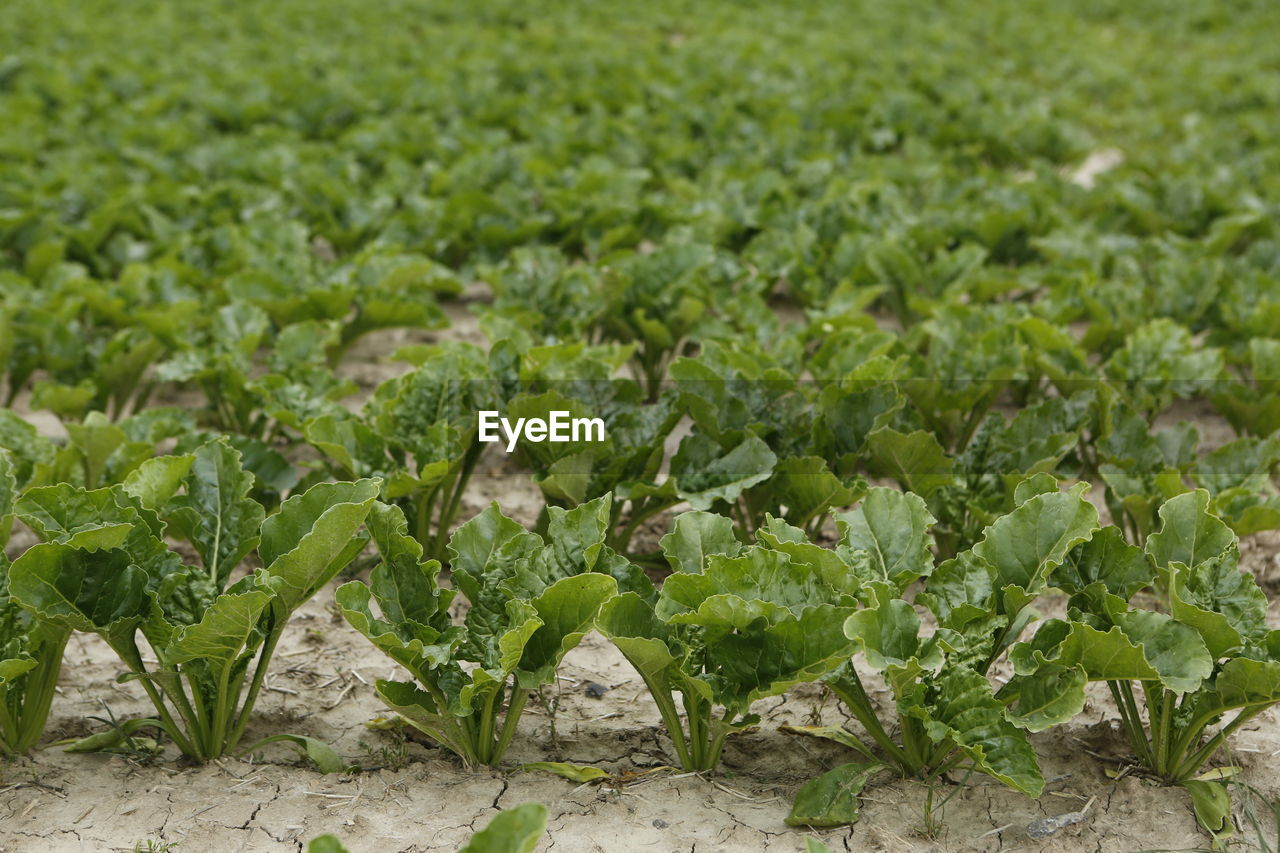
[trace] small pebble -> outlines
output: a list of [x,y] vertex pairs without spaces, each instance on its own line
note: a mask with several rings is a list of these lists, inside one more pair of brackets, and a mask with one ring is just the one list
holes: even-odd
[[587,697],[595,699],[601,699],[609,689],[607,686],[594,682],[589,682],[585,688],[584,692]]
[[654,819],[652,823],[653,826],[658,829],[666,829],[669,825],[667,822],[659,818],[660,819]]

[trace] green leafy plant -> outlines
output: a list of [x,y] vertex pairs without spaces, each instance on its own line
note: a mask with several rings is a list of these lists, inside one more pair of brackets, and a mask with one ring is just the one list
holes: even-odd
[[735,345],[708,343],[696,359],[678,358],[669,369],[696,429],[683,440],[671,464],[671,477],[681,494],[695,509],[719,511],[733,518],[742,536],[748,538],[769,514],[811,532],[819,528],[834,509],[853,503],[864,485],[855,478],[838,476],[815,450],[812,435],[817,414],[812,383],[801,382],[799,369],[784,346],[769,354],[762,345]]
[[[1106,681],[1138,762],[1157,779],[1189,789],[1200,825],[1216,835],[1230,831],[1230,802],[1225,774],[1203,770],[1237,729],[1280,702],[1280,633],[1266,627],[1267,600],[1251,575],[1239,569],[1236,537],[1227,525],[1209,511],[1210,496],[1203,489],[1174,497],[1160,508],[1161,528],[1148,538],[1144,550],[1125,543],[1114,527],[1097,536],[1056,569],[1051,583],[1071,594],[1068,620],[1048,620],[1030,641],[1016,646],[1011,655],[1017,674],[1001,692],[1018,724],[1037,730],[1070,718],[1083,707],[1086,682]],[[1149,584],[1155,588],[1157,608],[1133,603],[1134,595]]]
[[1224,383],[1212,396],[1215,406],[1239,433],[1262,437],[1273,435],[1280,427],[1280,397],[1277,392],[1280,381],[1280,339],[1258,337],[1249,341],[1248,356],[1238,368],[1241,375],[1238,380]]
[[369,585],[354,580],[338,589],[337,600],[347,621],[412,675],[415,681],[378,680],[377,692],[386,704],[433,740],[458,755],[468,765],[498,765],[514,737],[530,692],[554,680],[558,663],[588,632],[602,603],[618,589],[613,573],[633,587],[643,575],[604,547],[610,506],[607,496],[569,511],[553,508],[545,540],[502,515],[495,504],[459,528],[449,542],[454,584],[470,603],[463,622],[455,625],[449,609],[456,591],[438,585],[439,561],[422,561],[422,546],[409,534],[400,509],[378,503],[370,513],[369,528],[382,558],[371,574]]
[[1224,357],[1219,349],[1212,347],[1195,347],[1188,330],[1167,318],[1159,318],[1136,329],[1126,338],[1124,346],[1114,353],[1105,365],[1105,376],[1119,384],[1136,409],[1150,418],[1163,411],[1175,399],[1205,395],[1224,374]]
[[[377,495],[378,481],[321,484],[290,498],[268,519],[262,506],[246,496],[254,478],[240,467],[240,455],[223,440],[202,445],[190,457],[161,457],[124,484],[91,491],[63,485],[31,489],[16,502],[16,515],[46,541],[24,552],[9,568],[10,595],[37,617],[61,628],[99,634],[128,667],[127,680],[136,680],[152,702],[157,716],[146,721],[168,734],[186,756],[204,762],[236,749],[251,719],[269,664],[291,613],[352,560],[368,540],[359,531]],[[181,556],[164,544],[166,534],[189,542],[202,565],[184,566]],[[231,583],[235,568],[255,548],[263,566]],[[148,666],[140,641],[149,645],[156,662]]]
[[7,572],[10,563],[4,551],[10,536],[15,491],[14,464],[10,454],[0,450],[0,755],[11,755],[25,752],[36,745],[44,731],[62,662],[62,653],[70,633],[66,627],[34,616],[17,605],[9,595]]
[[[662,539],[662,549],[674,571],[656,593],[631,590],[621,593],[602,608],[598,625],[641,675],[660,712],[680,765],[691,770],[711,770],[718,765],[727,737],[759,723],[751,708],[757,700],[785,692],[791,686],[820,679],[849,655],[850,642],[842,633],[843,620],[854,611],[859,583],[836,553],[808,544],[800,530],[772,517],[757,532],[757,543],[744,546],[735,536],[731,519],[696,510],[677,517],[673,531]],[[686,713],[682,724],[676,696]]]
[[412,524],[410,530],[429,556],[442,560],[450,528],[459,510],[464,490],[486,446],[477,440],[477,410],[496,409],[497,390],[486,361],[475,346],[460,346],[420,348],[407,355],[417,366],[413,370],[379,385],[359,416],[342,411],[323,414],[306,421],[303,430],[307,440],[327,458],[330,470],[340,477],[380,477],[383,481],[383,499],[401,506]]
[[[934,566],[930,528],[934,520],[919,496],[875,488],[857,510],[844,516],[845,534],[839,549],[863,581],[863,607],[847,618],[843,628],[869,668],[882,674],[893,695],[892,724],[884,723],[853,662],[846,662],[823,679],[861,725],[861,734],[837,727],[793,727],[792,731],[831,739],[855,749],[866,761],[842,771],[864,781],[869,770],[883,766],[930,786],[956,768],[982,773],[1031,796],[1039,796],[1044,784],[1033,749],[987,678],[987,672],[1036,616],[1030,605],[1047,586],[1051,573],[1077,545],[1090,540],[1097,528],[1097,512],[1078,492],[1058,492],[1054,480],[1031,479],[1018,488],[1016,509],[994,521],[973,548]],[[931,609],[939,628],[925,636],[916,606]],[[901,597],[908,585],[927,578],[925,589],[911,604]],[[818,789],[835,796],[846,788],[833,784]],[[807,800],[803,810],[821,812],[823,807]]]

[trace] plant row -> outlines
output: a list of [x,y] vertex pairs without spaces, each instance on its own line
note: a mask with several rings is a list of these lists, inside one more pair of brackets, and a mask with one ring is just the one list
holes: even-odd
[[[118,484],[91,489],[63,483],[16,492],[12,458],[0,453],[0,516],[19,519],[41,539],[7,566],[1,599],[0,742],[7,753],[28,750],[40,739],[69,633],[96,633],[114,650],[156,711],[78,747],[103,747],[146,727],[163,732],[188,758],[205,762],[241,748],[267,669],[290,615],[370,545],[377,557],[367,579],[339,586],[335,597],[345,619],[411,677],[376,683],[385,705],[468,765],[498,765],[512,742],[530,694],[553,682],[562,657],[594,629],[616,644],[650,690],[681,768],[714,770],[730,737],[760,724],[753,704],[803,683],[820,682],[842,701],[858,727],[794,729],[845,744],[859,759],[830,771],[802,790],[791,820],[813,826],[856,819],[850,793],[881,769],[928,781],[961,771],[982,773],[1033,797],[1043,791],[1043,778],[1028,735],[1065,723],[1082,710],[1089,682],[1106,682],[1135,758],[1151,776],[1191,791],[1202,826],[1219,833],[1230,824],[1224,774],[1200,775],[1233,732],[1280,700],[1280,632],[1267,630],[1265,596],[1239,562],[1236,534],[1215,514],[1205,489],[1180,493],[1160,506],[1158,526],[1139,548],[1116,526],[1103,526],[1083,484],[1062,492],[1055,476],[1041,472],[1015,485],[1012,510],[993,519],[970,548],[940,557],[928,502],[918,494],[871,487],[853,510],[837,515],[839,541],[824,548],[782,517],[769,515],[748,535],[728,516],[696,510],[680,514],[659,544],[671,574],[660,584],[609,544],[614,515],[611,494],[566,509],[550,506],[542,533],[527,530],[492,506],[459,527],[448,540],[450,584],[441,583],[441,562],[426,557],[401,507],[380,500],[377,479],[317,484],[268,511],[250,495],[254,480],[229,442],[215,438],[187,454],[150,457]],[[1036,601],[1052,590],[1069,595],[1066,618],[1037,621]],[[275,732],[323,764],[337,758],[309,738]],[[881,677],[894,698],[887,708],[872,701],[865,678]],[[1013,668],[1014,676],[996,690],[990,677],[997,665]]]
[[[302,387],[272,373],[249,384],[280,379],[278,408],[234,390],[245,387],[247,364],[211,380],[225,399],[252,400],[229,433],[206,430],[190,411],[155,406],[112,422],[99,412],[66,424],[67,441],[55,444],[11,411],[0,411],[0,443],[13,455],[19,489],[66,482],[95,488],[121,482],[162,447],[184,452],[221,433],[242,454],[256,499],[271,507],[284,495],[330,479],[380,478],[382,499],[402,507],[427,555],[447,561],[445,543],[484,455],[513,450],[505,435],[493,448],[479,440],[479,412],[497,411],[510,420],[551,418],[553,412],[601,420],[604,439],[514,443],[514,459],[540,489],[547,506],[569,508],[609,493],[614,496],[608,544],[639,562],[654,557],[633,546],[634,534],[647,520],[680,504],[727,514],[747,536],[771,514],[816,535],[834,511],[864,495],[870,481],[889,480],[924,497],[937,521],[937,547],[948,556],[970,547],[992,519],[1012,509],[1014,485],[1037,472],[1102,483],[1108,509],[1135,545],[1146,541],[1164,500],[1198,487],[1209,490],[1215,511],[1241,536],[1280,527],[1280,422],[1268,387],[1229,384],[1213,393],[1233,401],[1249,424],[1244,436],[1212,448],[1194,423],[1161,417],[1172,399],[1200,393],[1179,365],[1195,354],[1168,352],[1169,341],[1155,334],[1115,356],[1126,368],[1105,379],[1055,371],[1023,345],[1002,373],[998,347],[981,356],[960,322],[926,355],[897,353],[891,336],[856,326],[824,343],[813,359],[829,366],[833,380],[815,380],[802,360],[772,357],[757,344],[705,344],[696,357],[677,357],[663,370],[668,379],[652,388],[617,374],[635,351],[629,344],[520,346],[505,338],[487,351],[466,343],[410,346],[398,352],[406,371],[380,384],[359,409],[307,396]],[[989,333],[1015,343],[1034,330],[1006,327]],[[1067,340],[1056,356],[1074,362]]]

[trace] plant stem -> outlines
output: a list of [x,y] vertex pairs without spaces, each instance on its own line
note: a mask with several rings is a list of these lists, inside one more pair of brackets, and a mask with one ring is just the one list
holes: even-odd
[[1130,683],[1126,681],[1109,681],[1107,682],[1128,732],[1130,743],[1141,762],[1152,767],[1152,754],[1151,747],[1142,725]]
[[631,539],[639,525],[649,518],[667,508],[670,504],[658,502],[651,504],[646,500],[638,509],[633,503],[633,512],[629,518],[628,523],[617,537],[614,544],[614,548],[621,553],[625,553]]
[[[435,499],[440,489],[440,484],[438,483],[423,496],[419,498],[416,510],[415,537],[424,549],[430,549],[433,544],[430,534],[431,517]],[[428,558],[435,555],[427,554]]]
[[1171,781],[1184,781],[1197,773],[1201,765],[1205,763],[1228,738],[1235,731],[1244,724],[1267,709],[1268,705],[1261,705],[1241,710],[1234,719],[1211,738],[1207,743],[1179,765],[1171,775]]
[[[220,754],[217,750],[217,733],[214,728],[197,682],[191,671],[178,672],[178,689],[194,724],[189,723],[189,730],[194,740],[200,742],[202,751],[207,758],[217,758]],[[186,692],[181,686],[184,677],[194,703],[187,700]],[[219,699],[223,695],[219,693]]]
[[845,704],[870,736],[905,772],[914,773],[916,769],[902,748],[891,739],[880,722],[857,673],[851,665],[841,669],[836,676],[829,679],[826,684]]
[[1176,756],[1170,752],[1171,742],[1171,730],[1174,707],[1174,695],[1171,690],[1164,689],[1160,698],[1158,728],[1154,719],[1152,723],[1153,738],[1156,742],[1156,748],[1161,766],[1157,772],[1166,773],[1171,766],[1171,762],[1181,756]]
[[140,654],[132,637],[123,645],[110,644],[120,657],[137,673],[142,677],[138,679],[158,713],[164,729],[174,741],[182,753],[198,760],[204,760],[203,754],[187,736],[183,729],[178,726],[172,717],[162,696],[150,681]]
[[23,752],[35,746],[44,730],[60,672],[63,653],[71,631],[49,627],[60,634],[55,639],[47,640],[37,652],[37,666],[27,674],[27,692],[21,703],[21,709],[14,721],[16,735],[12,745],[15,751]]
[[511,741],[516,733],[518,721],[528,700],[528,691],[519,689],[518,685],[515,685],[511,694],[502,727],[495,747],[492,754],[492,765],[500,763]]
[[636,667],[654,699],[677,754],[682,769],[687,770],[699,769],[694,766],[670,686],[665,683],[659,683],[638,667]]
[[219,676],[217,698],[217,703],[211,729],[212,737],[220,744],[225,743],[229,718],[233,710],[233,705],[237,696],[229,691],[230,671],[233,665],[233,661],[228,661],[222,668]]
[[480,711],[479,726],[477,734],[476,751],[482,763],[492,766],[493,762],[494,737],[496,710],[505,685],[499,684],[488,694]]
[[450,526],[457,513],[463,494],[484,447],[478,441],[474,441],[467,450],[462,461],[460,470],[451,492],[443,504],[437,523],[437,532],[433,556],[440,560],[444,553]]
[[682,693],[681,697],[686,713],[689,737],[690,753],[695,769],[701,770],[706,769],[704,762],[705,737],[702,724],[701,708],[702,702],[687,693]]
[[250,718],[264,679],[273,652],[283,632],[284,619],[274,620],[258,658],[248,692],[242,704],[233,729],[224,746],[224,750],[233,749],[242,736]]

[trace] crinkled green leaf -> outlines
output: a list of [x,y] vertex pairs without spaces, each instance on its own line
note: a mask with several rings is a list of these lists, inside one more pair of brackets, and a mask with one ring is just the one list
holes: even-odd
[[196,456],[189,455],[163,456],[146,460],[126,477],[122,484],[124,491],[137,500],[142,506],[158,511],[177,493],[194,464]]
[[1235,536],[1227,525],[1208,511],[1210,497],[1207,491],[1197,490],[1170,499],[1160,507],[1161,529],[1147,538],[1146,550],[1158,567],[1165,569],[1173,562],[1181,563],[1194,570],[1205,561],[1218,557],[1235,543]]
[[111,634],[127,631],[145,616],[150,605],[146,592],[146,573],[133,562],[127,552],[119,549],[89,551],[57,543],[44,543],[32,547],[9,566],[9,594],[42,617],[84,632]]
[[1154,581],[1154,574],[1142,550],[1125,542],[1120,528],[1109,526],[1097,532],[1091,539],[1072,550],[1050,576],[1050,584],[1073,595],[1094,583],[1102,583],[1109,592],[1127,601],[1139,590]]
[[702,572],[709,556],[718,554],[733,557],[740,553],[742,545],[735,535],[732,520],[724,516],[707,512],[694,511],[680,514],[676,519],[670,532],[661,538],[660,547],[673,570],[697,574]]
[[555,670],[567,652],[578,645],[584,635],[592,626],[602,604],[616,593],[617,585],[613,578],[596,573],[585,573],[561,579],[548,587],[530,602],[542,623],[525,644],[519,666],[524,680],[530,689],[554,680]]
[[1048,665],[1031,675],[1014,677],[999,694],[1002,700],[1008,703],[1007,717],[1017,726],[1031,732],[1039,732],[1061,724],[1073,718],[1083,710],[1085,703],[1085,686],[1089,679],[1082,667],[1071,667]]
[[683,440],[671,464],[671,476],[676,480],[679,497],[696,510],[708,510],[720,500],[731,504],[740,497],[744,490],[766,480],[772,473],[777,457],[763,440],[753,434],[726,452],[712,438],[696,433]]
[[266,581],[287,613],[307,600],[360,552],[367,540],[357,535],[378,494],[379,485],[377,480],[361,480],[353,483],[322,483],[285,501],[278,512],[263,522],[259,552],[263,560]]
[[935,520],[928,510],[924,500],[917,495],[884,488],[873,488],[856,509],[837,516],[841,532],[840,549],[866,552],[870,558],[871,576],[863,579],[890,582],[901,592],[909,584],[929,575],[933,569],[932,547],[934,538],[928,533]]
[[260,532],[264,531],[265,509],[247,495],[253,485],[253,476],[242,468],[240,454],[224,440],[215,440],[196,449],[189,473],[183,480],[184,493],[172,499],[164,508],[164,513],[175,533],[190,542],[197,551],[206,570],[219,586],[224,585],[231,572],[258,543]]
[[740,600],[744,609],[758,602],[798,613],[804,608],[840,599],[834,589],[806,565],[794,563],[786,553],[753,546],[741,552],[739,556],[712,555],[701,574],[681,573],[673,574],[664,583],[657,611],[659,617],[668,618],[689,611],[698,611],[712,597],[729,596]]
[[165,663],[178,664],[198,660],[210,663],[226,663],[234,660],[242,654],[256,629],[259,618],[270,602],[271,595],[261,589],[240,593],[225,593],[219,596],[202,615],[198,623],[180,628],[171,638],[163,653]]
[[1005,717],[1003,704],[993,695],[990,684],[985,677],[964,667],[954,666],[944,669],[931,679],[923,694],[903,699],[906,712],[923,720],[927,732],[936,743],[950,738],[973,761],[979,770],[1030,796],[1038,797],[1043,789],[1044,783],[1036,758],[1025,733]]
[[908,491],[927,499],[953,479],[953,463],[933,434],[922,430],[906,433],[885,427],[873,431],[868,437],[869,471],[871,475],[892,478]]
[[773,501],[784,507],[786,518],[796,524],[803,525],[834,509],[851,504],[858,497],[858,491],[848,486],[831,471],[824,459],[814,456],[783,458],[774,467],[773,475],[761,488],[768,490]]
[[1145,659],[1159,672],[1162,683],[1169,689],[1179,693],[1196,691],[1213,670],[1213,660],[1201,637],[1193,628],[1175,621],[1168,615],[1151,611],[1135,611],[1117,614],[1116,621],[1130,641],[1142,646]]
[[901,599],[889,599],[858,611],[848,618],[844,625],[845,634],[854,641],[859,651],[863,652],[870,666],[882,671],[892,666],[904,666],[920,652],[919,630],[920,620],[913,607]]
[[1056,492],[1034,496],[986,529],[982,540],[973,549],[974,553],[988,562],[997,570],[1000,586],[1013,584],[1031,593],[1042,588],[1050,572],[1062,563],[1071,549],[1090,539],[1098,527],[1098,515],[1095,507],[1076,493]]

